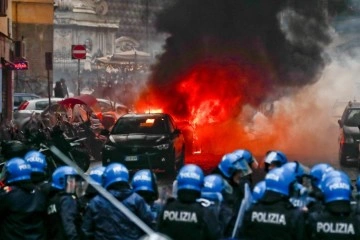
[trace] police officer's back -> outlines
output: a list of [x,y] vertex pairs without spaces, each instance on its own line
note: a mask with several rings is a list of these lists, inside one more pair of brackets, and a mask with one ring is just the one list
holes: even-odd
[[[138,239],[145,234],[140,228],[103,196],[97,194],[89,203],[85,211],[83,218],[82,230],[85,236],[85,239],[93,239],[104,240],[109,239],[113,240],[117,239],[122,240]],[[113,196],[123,204],[139,218],[149,226],[152,224],[152,215],[149,208],[144,199],[130,188],[129,179],[129,173],[127,168],[123,164],[117,163],[112,163],[105,168],[103,175],[103,187],[107,189]]]
[[153,226],[151,227],[155,228],[156,227],[157,219],[164,205],[159,202],[160,201],[156,202],[156,201],[159,197],[158,188],[156,178],[152,171],[148,169],[143,169],[136,172],[133,177],[132,180],[131,184],[135,192],[141,196],[149,206],[153,217]]
[[247,239],[255,239],[259,240],[264,239],[268,240],[275,239],[288,240],[303,239],[304,225],[305,221],[304,214],[300,209],[294,207],[289,201],[289,192],[290,186],[295,180],[294,174],[284,171],[284,168],[280,167],[281,168],[276,168],[267,173],[265,179],[266,190],[263,197],[248,210],[245,214],[241,231],[240,236]]
[[[91,199],[93,199],[98,193],[96,189],[91,185],[90,184],[86,187],[85,194],[80,197],[79,198],[80,211],[82,215],[83,215],[87,206]],[[102,184],[102,180],[103,174],[105,170],[105,167],[101,166],[93,166],[89,171],[89,177],[94,181],[91,183],[99,186],[103,185]]]
[[5,181],[7,185],[0,193],[0,239],[22,240],[31,239],[37,239],[41,240],[45,239],[45,231],[44,220],[46,213],[46,196],[40,191],[36,187],[31,180],[31,166],[24,160],[20,158],[12,158],[4,165]]
[[340,174],[339,176],[326,178],[321,184],[321,186],[324,196],[324,207],[323,211],[315,211],[310,213],[307,222],[307,239],[325,240],[326,239],[339,240],[348,239],[346,240],[356,239],[360,239],[360,216],[352,209],[350,204],[351,198],[351,182],[346,174]]
[[200,196],[204,179],[203,172],[197,165],[189,164],[181,168],[177,176],[177,199],[169,199],[160,215],[158,225],[158,231],[170,237],[175,240],[192,239],[196,239],[200,240],[203,239],[210,240],[219,238],[221,233],[221,229],[215,212],[208,209],[196,201]]
[[45,194],[48,195],[50,191],[51,187],[51,183],[49,183],[48,178],[48,172],[46,156],[40,152],[39,151],[31,150],[25,154],[24,159],[26,161],[30,164],[32,170],[31,177],[32,182]]
[[75,169],[69,166],[63,166],[57,168],[52,175],[51,186],[51,190],[49,194],[49,198],[47,213],[47,236],[49,240],[80,239],[81,235],[80,228],[81,220],[78,203],[78,200],[75,194],[79,177]]

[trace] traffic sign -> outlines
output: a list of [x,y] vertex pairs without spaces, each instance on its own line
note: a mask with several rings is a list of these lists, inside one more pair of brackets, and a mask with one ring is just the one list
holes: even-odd
[[72,53],[72,59],[86,59],[86,45],[72,45],[72,50],[71,55]]

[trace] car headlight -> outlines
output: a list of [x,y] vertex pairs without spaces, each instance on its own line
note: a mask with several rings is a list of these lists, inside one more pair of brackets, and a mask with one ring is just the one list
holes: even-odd
[[352,136],[346,135],[344,137],[345,143],[354,143],[354,140]]
[[159,150],[165,150],[169,148],[169,144],[168,143],[166,144],[161,144],[153,147]]

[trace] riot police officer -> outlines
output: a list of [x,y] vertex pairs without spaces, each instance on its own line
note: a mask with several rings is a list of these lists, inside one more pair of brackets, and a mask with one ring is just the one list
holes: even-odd
[[250,207],[250,208],[245,214],[240,234],[241,237],[247,239],[268,240],[273,239],[290,240],[303,239],[305,219],[305,213],[298,208],[295,208],[289,201],[290,187],[296,180],[296,179],[292,172],[287,172],[282,166],[269,171],[265,177],[266,190],[263,197]]
[[276,151],[271,150],[266,153],[264,161],[265,165],[265,169],[264,169],[266,173],[270,171],[271,169],[275,168],[280,167],[286,163],[288,162],[287,156],[282,152],[277,150],[278,151]]
[[309,214],[307,228],[307,239],[314,239],[318,240],[333,239],[338,240],[345,239],[349,240],[354,239],[360,239],[360,215],[353,211],[350,205],[352,188],[350,178],[345,174],[339,174],[338,176],[325,178],[322,182],[321,185],[324,197],[324,207],[323,211],[314,211]]
[[48,172],[47,165],[46,156],[40,152],[39,151],[31,150],[25,154],[24,159],[26,161],[30,164],[32,171],[31,175],[31,179],[35,185],[37,185],[41,191],[42,191],[46,194],[48,194],[50,190],[51,186],[51,185],[48,181]]
[[6,162],[3,170],[6,186],[0,194],[0,239],[10,239],[15,240],[34,239],[45,240],[45,229],[44,220],[46,213],[46,196],[40,191],[36,187],[31,180],[31,166],[24,160],[20,158],[13,158]]
[[163,205],[159,202],[155,202],[159,197],[158,189],[157,185],[156,178],[152,172],[148,169],[144,169],[136,172],[133,176],[131,184],[133,188],[134,191],[144,198],[144,199],[149,206],[152,214],[153,216],[153,225],[155,228],[157,220],[157,219],[162,209]]
[[196,201],[201,195],[201,190],[203,185],[204,179],[203,171],[197,165],[191,164],[187,164],[181,168],[177,176],[177,199],[169,199],[159,217],[158,226],[158,231],[166,235],[175,240],[192,239],[207,239],[205,240],[218,239],[221,235],[221,229],[218,218],[214,211],[207,209],[207,207]]
[[224,182],[227,186],[223,194],[224,199],[223,206],[222,210],[228,213],[223,215],[228,217],[223,219],[224,229],[223,233],[225,237],[229,237],[233,231],[238,211],[239,211],[240,205],[245,193],[244,188],[245,184],[251,185],[248,175],[252,173],[252,171],[247,162],[244,158],[239,158],[239,156],[233,153],[228,153],[223,156],[214,173],[220,174],[223,178]]
[[[82,230],[85,236],[85,239],[119,239],[123,240],[138,239],[145,234],[141,229],[103,196],[102,195],[98,195],[91,199],[85,211],[83,218]],[[103,175],[103,182],[102,186],[108,190],[114,197],[120,201],[131,211],[144,222],[151,227],[152,221],[152,215],[149,207],[146,203],[145,200],[131,189],[129,182],[129,173],[127,168],[123,164],[117,163],[112,163],[105,168]]]
[[61,166],[56,169],[52,175],[51,184],[51,189],[49,195],[50,199],[48,204],[47,213],[47,238],[52,240],[77,239],[81,239],[81,234],[80,229],[81,223],[81,219],[78,200],[75,194],[79,183],[79,176],[76,170],[69,166]]
[[[91,199],[95,197],[98,193],[96,189],[91,185],[87,185],[84,195],[80,196],[79,199],[80,211],[83,216],[83,212],[84,213],[87,206]],[[93,180],[93,184],[95,184],[99,186],[103,185],[102,184],[103,179],[102,179],[104,171],[105,171],[105,167],[101,166],[94,166],[96,167],[92,167],[89,171],[89,177]]]

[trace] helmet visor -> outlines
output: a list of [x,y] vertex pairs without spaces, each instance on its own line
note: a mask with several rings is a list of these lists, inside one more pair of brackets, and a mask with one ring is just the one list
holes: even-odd
[[82,190],[81,191],[82,186],[81,188],[82,185],[77,176],[69,175],[67,176],[66,177],[66,187],[65,189],[66,193],[73,194],[81,194]]

